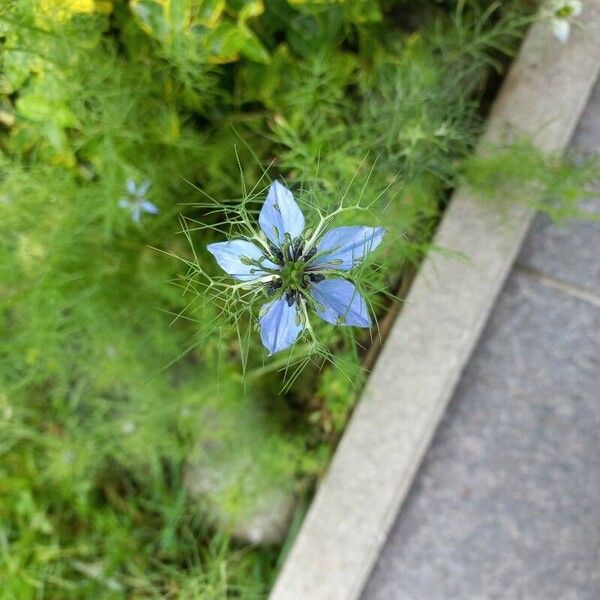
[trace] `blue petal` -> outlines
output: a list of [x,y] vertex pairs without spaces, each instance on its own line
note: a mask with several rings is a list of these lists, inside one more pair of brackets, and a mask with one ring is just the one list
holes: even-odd
[[371,323],[366,304],[364,300],[354,285],[345,279],[327,279],[311,285],[311,291],[315,304],[316,313],[324,320],[335,325],[350,325],[360,327],[370,327]]
[[255,265],[244,264],[250,260],[259,261],[263,259],[261,264],[268,269],[278,270],[279,266],[264,258],[263,252],[254,244],[245,240],[233,240],[231,241],[209,244],[206,249],[216,258],[218,264],[225,272],[242,281],[250,281],[269,273],[264,271]]
[[310,268],[317,267],[321,269],[329,268],[344,271],[349,271],[359,263],[366,255],[377,247],[381,242],[385,233],[384,229],[380,227],[375,228],[363,226],[343,226],[331,230],[324,235],[317,247],[317,255],[310,264]]
[[159,210],[157,206],[153,203],[147,200],[146,200],[141,203],[141,207],[146,213],[157,214],[158,214]]
[[131,209],[131,204],[129,200],[124,198],[122,198],[118,201],[118,205],[120,208],[127,209]]
[[285,239],[285,234],[288,234],[293,239],[297,237],[303,232],[305,224],[304,216],[294,199],[291,191],[275,180],[271,185],[266,199],[261,209],[259,216],[259,223],[262,230],[268,239],[275,244],[280,247]]
[[140,182],[142,183],[137,186],[136,192],[138,196],[143,197],[146,195],[151,185],[151,181],[147,179]]
[[261,310],[262,315],[259,320],[261,341],[271,354],[284,350],[292,345],[297,339],[304,328],[304,324],[301,321],[296,301],[290,306],[284,297],[264,305]]
[[132,220],[139,224],[141,216],[141,212],[139,206],[135,205],[132,209]]
[[129,194],[134,195],[136,195],[135,194],[137,190],[137,185],[135,181],[136,180],[129,178],[126,183],[126,188]]

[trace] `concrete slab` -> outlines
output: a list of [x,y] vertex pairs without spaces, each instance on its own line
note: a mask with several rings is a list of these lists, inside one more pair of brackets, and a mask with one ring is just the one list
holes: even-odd
[[600,591],[600,308],[540,283],[536,278],[518,271],[512,275],[462,379],[428,455],[363,594],[362,600],[487,600],[517,598],[524,600],[598,600]]
[[[571,222],[558,225],[554,224],[547,217],[539,215],[534,222],[529,236],[518,259],[518,263],[542,274],[578,287],[588,292],[597,294],[600,299],[600,222],[586,221]],[[600,216],[600,201],[589,205],[589,210]]]
[[597,82],[591,95],[574,134],[572,142],[572,149],[576,154],[589,155],[600,153],[600,140],[597,133],[600,129],[600,82]]
[[[547,217],[539,216],[535,221],[518,259],[519,263],[549,276],[579,287],[587,291],[600,295],[600,221],[576,221],[556,226]],[[570,150],[576,154],[585,154],[600,153],[600,80],[598,80],[588,104],[577,127]],[[600,172],[598,176],[597,197],[584,203],[585,210],[600,217]]]

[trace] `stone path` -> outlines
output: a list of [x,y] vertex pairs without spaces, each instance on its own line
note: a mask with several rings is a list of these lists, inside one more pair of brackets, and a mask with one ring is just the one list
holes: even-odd
[[[468,367],[362,596],[362,600],[598,600],[600,596],[600,223],[579,222],[557,227],[540,217],[535,223]],[[571,143],[576,152],[600,152],[600,81]],[[588,208],[600,214],[600,202],[589,201]]]

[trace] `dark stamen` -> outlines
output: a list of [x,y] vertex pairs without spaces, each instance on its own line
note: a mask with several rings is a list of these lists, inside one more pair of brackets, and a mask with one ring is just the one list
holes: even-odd
[[299,236],[294,242],[291,249],[292,259],[292,260],[296,260],[300,257],[301,253],[301,249],[303,244],[303,240]]
[[308,276],[310,282],[314,283],[318,283],[324,280],[325,278],[326,277],[322,274],[316,273],[309,273]]
[[307,261],[311,259],[317,252],[317,248],[316,247],[312,247],[303,257],[304,261]]
[[284,260],[294,261],[293,244],[292,239],[289,233],[284,233],[284,240],[282,244],[282,249]]
[[296,300],[298,294],[297,290],[294,289],[288,290],[285,295],[285,296],[288,306],[292,306]]
[[272,261],[281,264],[284,262],[284,257],[282,252],[281,249],[274,244],[269,240],[267,242],[270,250],[272,254]]
[[280,280],[274,280],[267,283],[266,288],[266,292],[269,296],[275,293],[278,289],[282,287],[282,281]]

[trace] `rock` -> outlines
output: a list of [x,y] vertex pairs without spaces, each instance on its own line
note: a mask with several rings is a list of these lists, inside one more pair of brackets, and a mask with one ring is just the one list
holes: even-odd
[[[290,488],[290,480],[280,487],[274,486],[257,490],[261,478],[260,474],[254,473],[251,465],[240,462],[232,463],[210,460],[210,455],[205,456],[205,460],[191,460],[186,469],[185,482],[190,494],[202,501],[202,507],[216,527],[227,532],[237,541],[259,545],[275,545],[284,542],[297,499]],[[232,495],[236,501],[231,502]]]
[[275,545],[284,542],[297,499],[295,493],[296,480],[295,474],[302,447],[292,436],[283,435],[272,423],[256,404],[242,402],[230,408],[223,404],[204,411],[201,418],[200,436],[195,450],[186,467],[185,484],[192,497],[197,498],[200,508],[218,529],[227,533],[240,542],[264,545]]

